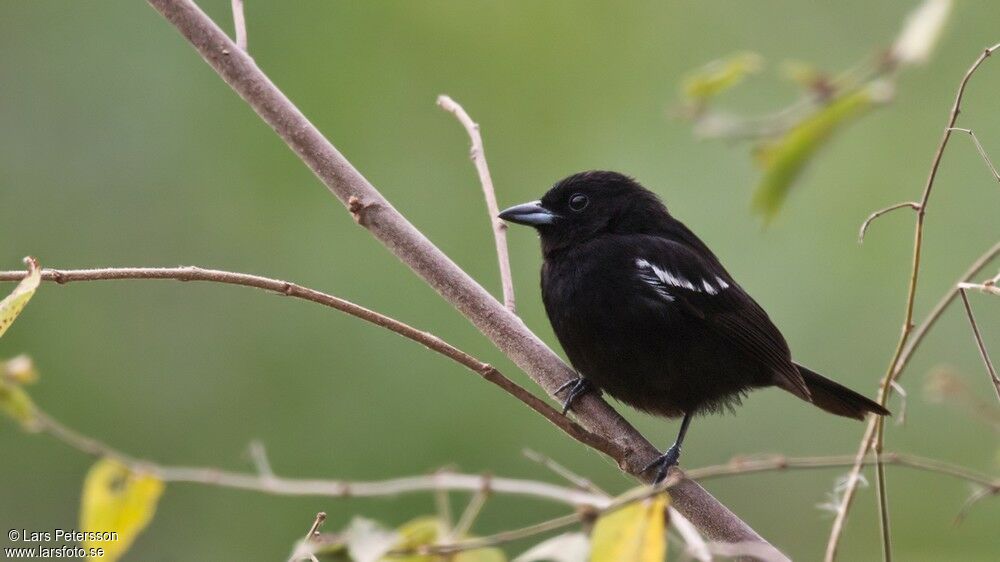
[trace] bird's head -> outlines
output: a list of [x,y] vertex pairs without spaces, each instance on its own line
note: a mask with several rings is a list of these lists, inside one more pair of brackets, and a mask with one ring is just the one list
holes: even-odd
[[505,221],[534,227],[540,235],[544,255],[552,252],[579,244],[606,233],[626,234],[663,233],[673,221],[665,207],[656,195],[631,178],[620,173],[607,171],[588,171],[572,175],[558,182],[539,200],[511,207],[500,213],[499,217]]

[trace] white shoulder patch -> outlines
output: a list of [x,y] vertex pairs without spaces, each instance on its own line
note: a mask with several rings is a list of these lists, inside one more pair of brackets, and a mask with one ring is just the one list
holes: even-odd
[[639,270],[640,279],[649,284],[662,296],[670,301],[674,301],[675,297],[669,293],[666,286],[680,288],[696,292],[702,292],[709,295],[715,295],[729,287],[728,283],[719,276],[715,276],[714,283],[706,279],[702,279],[696,283],[689,280],[680,275],[654,265],[647,260],[642,258],[635,259],[635,264]]

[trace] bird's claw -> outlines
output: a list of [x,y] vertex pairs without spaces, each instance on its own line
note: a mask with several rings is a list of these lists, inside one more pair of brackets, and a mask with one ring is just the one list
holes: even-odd
[[564,383],[553,393],[557,395],[568,390],[567,396],[562,405],[562,414],[565,415],[571,408],[576,399],[588,392],[594,390],[592,383],[582,376]]
[[645,473],[653,468],[657,468],[657,472],[653,484],[655,486],[662,482],[666,477],[670,467],[677,465],[680,457],[680,448],[675,444],[668,449],[664,454],[660,456],[644,468],[641,472]]

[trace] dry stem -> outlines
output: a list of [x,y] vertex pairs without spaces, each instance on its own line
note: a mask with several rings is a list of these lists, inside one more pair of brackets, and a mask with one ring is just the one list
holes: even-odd
[[[950,114],[939,145],[933,159],[923,193],[918,205],[914,236],[912,265],[905,309],[904,320],[899,340],[880,387],[878,400],[881,405],[885,406],[892,392],[892,382],[898,377],[909,338],[913,329],[914,306],[922,252],[923,229],[927,206],[944,153],[958,117],[966,88],[973,74],[1000,44],[984,50],[967,71],[960,82]],[[884,439],[884,418],[877,416],[869,425],[862,440],[861,445],[832,528],[825,553],[824,562],[833,562],[857,485],[863,458],[872,446],[877,459],[881,455]],[[891,539],[884,469],[882,462],[876,462],[876,482],[884,560],[891,561]]]
[[515,300],[506,234],[507,224],[498,217],[500,211],[498,206],[494,188],[486,157],[479,124],[474,121],[459,103],[446,95],[440,95],[437,100],[438,106],[454,115],[467,132],[471,142],[470,155],[478,174],[484,195],[494,236],[499,265],[504,303],[507,309],[513,312],[515,308]]
[[994,387],[998,400],[1000,400],[1000,379],[998,375],[986,348],[966,293],[966,289],[959,287],[959,293],[963,302],[967,317],[970,323],[980,356],[983,361]]
[[[494,367],[477,359],[428,332],[420,330],[400,321],[338,297],[286,281],[249,274],[187,266],[172,268],[106,268],[71,270],[43,269],[42,280],[61,284],[83,281],[136,279],[166,279],[184,281],[202,281],[247,286],[324,305],[389,330],[414,341],[460,364],[501,388],[540,414],[572,437],[611,456],[621,453],[614,443],[588,431],[545,402],[511,380]],[[2,271],[0,281],[16,281],[27,275],[26,271]]]

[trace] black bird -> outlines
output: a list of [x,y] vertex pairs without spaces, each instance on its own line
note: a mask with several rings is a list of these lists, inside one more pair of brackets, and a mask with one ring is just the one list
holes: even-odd
[[861,420],[868,412],[889,415],[881,405],[793,361],[787,343],[763,309],[738,285],[710,249],[682,223],[671,216],[658,197],[631,178],[615,172],[589,171],[570,176],[556,183],[540,200],[511,207],[499,215],[503,220],[534,227],[540,235],[543,257],[541,285],[545,308],[553,329],[580,378],[562,387],[569,392],[563,406],[565,414],[579,395],[595,387],[640,410],[669,418],[684,417],[676,440],[666,453],[645,469],[657,468],[656,483],[664,478],[669,467],[676,464],[692,415],[732,409],[753,388],[776,386],[831,413]]

